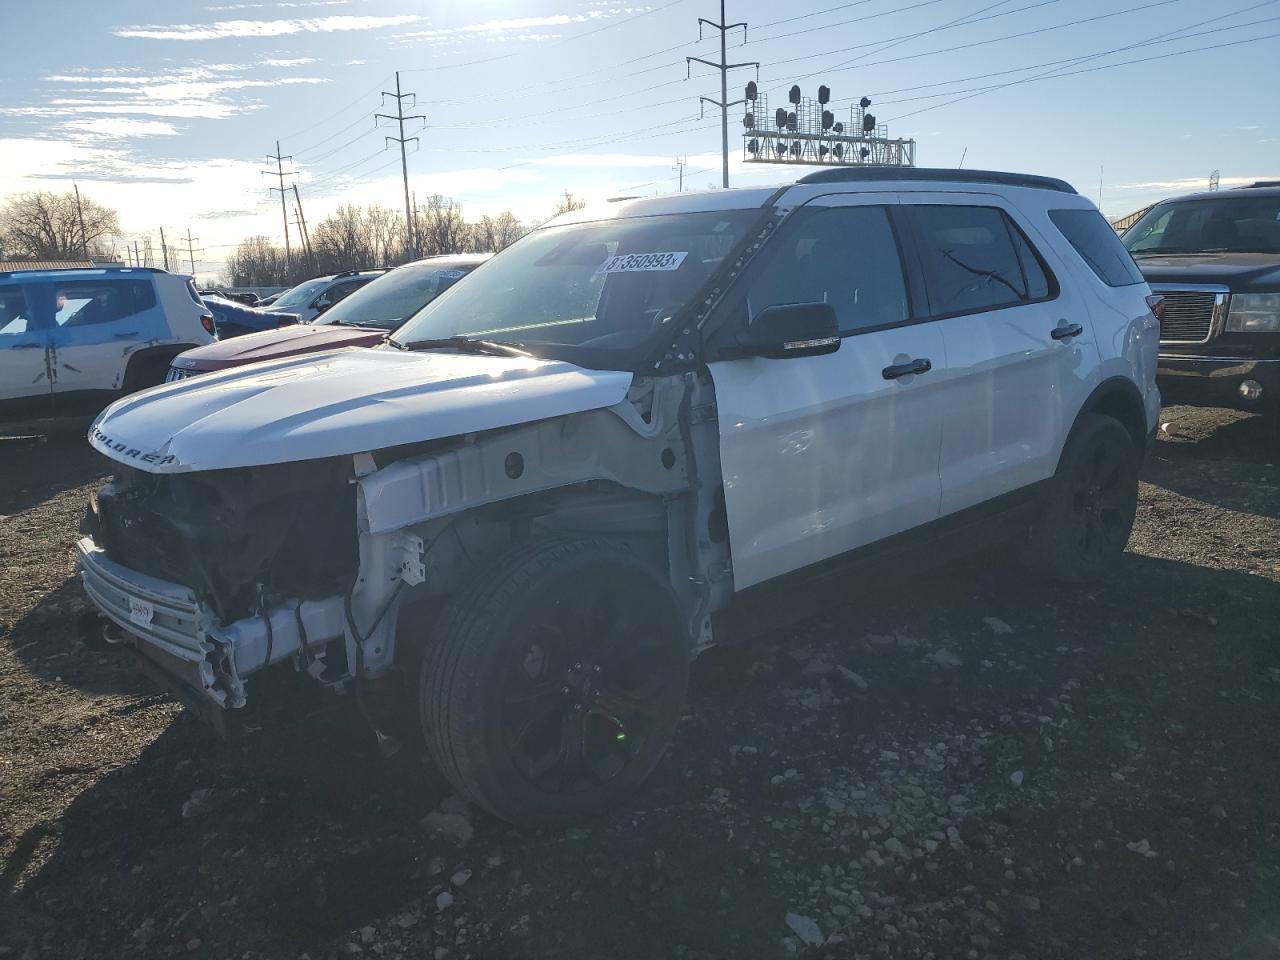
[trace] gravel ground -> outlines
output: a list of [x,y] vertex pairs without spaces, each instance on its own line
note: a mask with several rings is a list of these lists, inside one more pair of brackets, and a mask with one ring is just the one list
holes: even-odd
[[1131,552],[1113,581],[1086,592],[1029,584],[991,557],[852,592],[847,605],[746,646],[713,651],[696,664],[687,716],[653,781],[622,811],[566,831],[521,833],[459,803],[415,748],[383,761],[345,704],[226,746],[135,674],[124,656],[98,648],[70,556],[83,503],[104,465],[81,445],[65,442],[0,455],[0,958],[33,958],[564,958],[917,957],[956,958],[1272,958],[1280,956],[1280,648],[1280,459],[1258,419],[1222,411],[1173,408],[1145,478]]

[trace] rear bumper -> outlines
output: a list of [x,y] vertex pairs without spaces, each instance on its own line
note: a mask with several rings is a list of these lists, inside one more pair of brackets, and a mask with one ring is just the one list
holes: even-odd
[[1161,355],[1158,362],[1157,381],[1165,403],[1207,406],[1219,406],[1252,411],[1273,410],[1280,406],[1280,360],[1272,359],[1199,358]]
[[217,623],[211,611],[201,604],[189,588],[132,571],[112,561],[90,536],[77,543],[78,567],[84,590],[96,607],[129,635],[137,652],[163,677],[162,685],[170,689],[185,703],[192,704],[191,697],[208,709],[242,708],[246,702],[245,678],[262,668],[292,657],[307,648],[321,646],[345,634],[342,597],[286,602],[261,614],[224,625]]

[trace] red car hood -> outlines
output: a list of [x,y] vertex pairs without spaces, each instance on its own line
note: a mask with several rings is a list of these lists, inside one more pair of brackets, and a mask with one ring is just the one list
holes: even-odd
[[386,330],[339,325],[316,325],[304,324],[244,335],[186,351],[173,360],[172,367],[198,372],[207,372],[272,359],[351,346],[374,346],[384,341],[388,334]]

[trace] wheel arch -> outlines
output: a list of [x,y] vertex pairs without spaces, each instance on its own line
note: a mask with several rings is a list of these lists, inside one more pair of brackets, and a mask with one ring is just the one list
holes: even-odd
[[144,347],[130,354],[121,386],[122,392],[128,395],[144,386],[143,379],[146,373],[162,363],[166,367],[177,355],[194,348],[199,344],[179,343]]
[[1146,411],[1141,392],[1131,379],[1121,376],[1113,376],[1101,382],[1088,397],[1078,413],[1072,429],[1079,423],[1081,417],[1087,414],[1096,414],[1109,416],[1121,423],[1129,434],[1139,455],[1145,448],[1147,432]]

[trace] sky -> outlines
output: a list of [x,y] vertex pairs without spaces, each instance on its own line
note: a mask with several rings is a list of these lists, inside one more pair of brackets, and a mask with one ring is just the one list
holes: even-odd
[[[685,158],[684,189],[720,187],[719,109],[700,110],[699,96],[720,97],[718,73],[684,58],[719,59],[719,35],[696,21],[720,17],[716,0],[111,0],[0,1],[0,198],[23,191],[79,189],[119,212],[126,238],[195,237],[197,274],[214,275],[239,238],[256,233],[283,240],[277,178],[265,174],[278,142],[311,224],[343,202],[404,207],[399,150],[383,138],[397,131],[373,115],[393,112],[397,70],[408,114],[410,188],[419,200],[438,192],[460,201],[468,220],[509,209],[528,223],[546,219],[565,190],[590,200],[677,190],[676,157]],[[1224,187],[1280,176],[1280,0],[794,0],[728,0],[727,18],[749,26],[730,33],[728,60],[761,64],[732,71],[728,98],[737,100],[750,79],[777,105],[794,82],[810,97],[825,83],[841,119],[862,95],[893,137],[915,138],[917,165],[1011,170],[1062,176],[1114,218],[1171,194],[1202,188],[1217,169]],[[783,183],[805,170],[743,162],[741,106],[730,109],[731,185]]]

